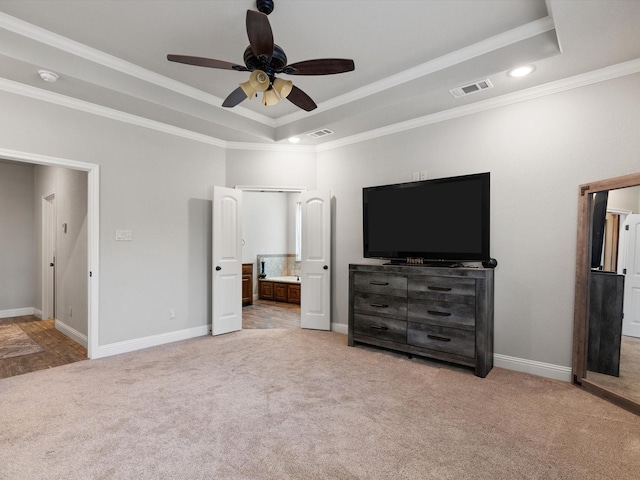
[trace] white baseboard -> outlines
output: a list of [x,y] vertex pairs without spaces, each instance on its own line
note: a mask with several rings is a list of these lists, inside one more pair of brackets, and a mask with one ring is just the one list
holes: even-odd
[[557,365],[530,360],[498,354],[494,354],[494,366],[516,371],[533,374],[549,378],[570,382],[571,380],[571,368]]
[[43,318],[42,311],[38,309],[34,308],[33,311],[33,315],[40,319],[41,321]]
[[332,322],[331,325],[331,331],[344,334],[348,334],[348,325],[346,324]]
[[83,346],[88,349],[88,340],[87,335],[83,334],[61,321],[57,319],[55,321],[55,328],[59,331]]
[[106,357],[134,351],[142,349],[202,336],[209,334],[210,330],[210,325],[202,326],[171,332],[135,339],[98,346],[97,351],[92,356],[93,359]]
[[4,310],[0,310],[0,318],[7,318],[28,315],[34,315],[34,307],[26,307],[24,308],[10,309]]

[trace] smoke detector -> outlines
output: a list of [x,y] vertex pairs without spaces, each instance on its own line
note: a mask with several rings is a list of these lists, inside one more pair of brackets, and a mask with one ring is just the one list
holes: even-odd
[[57,81],[59,77],[59,75],[53,72],[46,70],[39,70],[38,73],[41,78],[46,82],[53,83]]
[[494,88],[491,82],[488,78],[483,80],[449,90],[453,97],[457,98],[491,88]]

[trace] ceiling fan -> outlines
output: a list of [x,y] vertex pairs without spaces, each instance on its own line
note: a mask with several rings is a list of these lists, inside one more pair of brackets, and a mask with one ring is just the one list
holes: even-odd
[[274,105],[282,98],[286,98],[301,109],[310,111],[318,107],[314,101],[291,81],[278,78],[278,74],[295,75],[327,75],[354,71],[354,60],[330,58],[309,60],[288,64],[286,55],[282,48],[274,43],[272,30],[267,16],[273,9],[273,0],[257,0],[258,11],[247,10],[246,26],[249,44],[244,53],[244,66],[225,61],[199,57],[170,54],[166,56],[169,61],[212,68],[251,72],[249,79],[229,94],[222,104],[223,107],[234,107],[247,98],[251,98],[263,91],[263,105]]

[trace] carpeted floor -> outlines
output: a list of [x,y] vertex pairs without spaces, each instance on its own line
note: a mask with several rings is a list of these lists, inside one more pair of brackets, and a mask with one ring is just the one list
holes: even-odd
[[640,403],[640,339],[634,337],[622,336],[621,343],[620,368],[619,377],[587,371],[587,379],[618,394]]
[[496,368],[484,379],[476,378],[472,372],[364,347],[347,347],[344,334],[296,329],[244,330],[218,337],[203,337],[109,358],[83,362],[0,380],[0,479],[343,479],[577,479],[633,479],[640,473],[640,418],[564,382]]

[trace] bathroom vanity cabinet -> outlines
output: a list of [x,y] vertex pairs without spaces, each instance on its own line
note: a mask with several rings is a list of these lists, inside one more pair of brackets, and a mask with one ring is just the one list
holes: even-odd
[[276,301],[289,303],[300,304],[301,287],[300,283],[293,283],[289,281],[274,279],[259,279],[259,299]]

